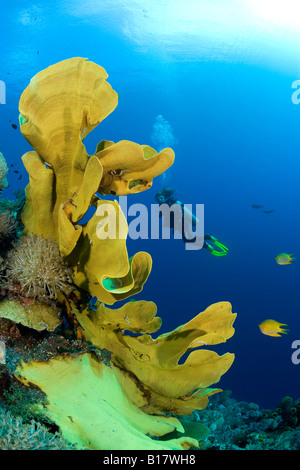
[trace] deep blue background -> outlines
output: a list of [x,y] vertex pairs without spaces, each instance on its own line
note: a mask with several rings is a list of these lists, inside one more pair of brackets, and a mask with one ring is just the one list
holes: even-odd
[[[269,23],[262,29],[263,19],[254,13],[250,17],[239,12],[246,26],[237,18],[231,27],[238,31],[228,38],[224,22],[218,23],[228,6],[237,2],[215,1],[216,9],[210,13],[205,0],[197,1],[199,28],[191,34],[174,31],[168,35],[168,26],[174,23],[174,18],[168,10],[159,13],[159,4],[168,5],[170,1],[113,2],[94,2],[98,7],[89,9],[89,2],[52,1],[47,5],[29,0],[9,2],[2,12],[0,80],[6,81],[7,105],[0,105],[0,151],[23,175],[21,181],[11,170],[8,176],[10,187],[2,196],[10,197],[15,189],[26,186],[28,179],[20,158],[30,147],[19,131],[12,128],[11,123],[18,123],[18,98],[33,75],[49,65],[72,56],[86,57],[103,66],[109,74],[109,82],[120,95],[118,108],[84,141],[91,155],[100,139],[117,141],[127,139],[142,144],[154,145],[151,139],[152,129],[157,115],[161,114],[172,126],[175,138],[175,163],[165,176],[156,179],[151,190],[129,198],[129,202],[154,203],[154,193],[166,184],[175,188],[179,199],[184,203],[205,203],[205,231],[213,234],[230,247],[228,256],[216,259],[206,251],[186,251],[181,241],[128,240],[129,255],[141,250],[149,252],[153,258],[153,270],[143,291],[137,298],[155,301],[163,321],[162,332],[168,331],[187,321],[212,303],[228,299],[232,304],[233,311],[238,313],[235,336],[225,344],[214,349],[220,353],[228,351],[236,353],[235,363],[218,385],[232,390],[235,399],[256,402],[265,407],[275,406],[284,395],[300,398],[300,367],[291,363],[291,343],[300,337],[299,275],[300,256],[289,266],[278,266],[273,258],[280,252],[299,254],[299,149],[300,107],[291,102],[292,82],[300,77],[300,49],[288,37],[288,25]],[[267,317],[288,324],[289,334],[279,339],[261,335],[258,324]],[[206,15],[217,24],[217,31],[210,35],[209,24],[206,37],[201,24],[201,6]],[[253,209],[251,204],[263,204],[265,209],[276,209],[272,214],[265,214],[262,209]],[[157,9],[158,26],[152,22]],[[157,31],[159,24],[166,28]]]

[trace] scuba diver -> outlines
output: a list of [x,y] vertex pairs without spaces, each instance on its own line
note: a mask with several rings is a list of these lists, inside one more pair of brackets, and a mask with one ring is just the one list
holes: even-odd
[[[159,205],[166,204],[170,207],[174,204],[178,204],[181,208],[184,214],[190,218],[193,227],[195,227],[196,223],[198,220],[195,215],[190,212],[184,205],[181,201],[177,200],[174,196],[175,190],[169,187],[163,187],[163,189],[156,193],[155,198],[156,201]],[[229,249],[217,239],[217,238],[210,234],[204,234],[204,240],[203,247],[213,255],[220,257],[227,255]],[[192,241],[187,237],[182,229],[182,237],[184,242],[188,243]],[[170,224],[174,232],[175,221],[174,223],[174,214],[171,213],[172,217],[170,220]]]

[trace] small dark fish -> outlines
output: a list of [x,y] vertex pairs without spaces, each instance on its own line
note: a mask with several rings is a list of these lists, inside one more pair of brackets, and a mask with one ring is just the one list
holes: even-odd
[[14,173],[19,173],[19,171],[18,170],[14,170]]
[[15,165],[11,163],[12,168],[13,166]]
[[253,203],[252,208],[257,209],[263,208],[265,206],[261,205],[254,204]]
[[17,125],[13,123],[12,125],[11,123],[11,125],[13,129],[17,129]]
[[275,211],[276,210],[264,210],[264,213],[269,214]]
[[21,180],[22,176],[22,174],[20,174],[20,177],[19,175],[18,180]]

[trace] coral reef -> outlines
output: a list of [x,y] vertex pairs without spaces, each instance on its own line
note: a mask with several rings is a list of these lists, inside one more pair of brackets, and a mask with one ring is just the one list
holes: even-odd
[[[199,412],[195,411],[189,419],[194,422],[195,428],[197,422],[204,424],[208,427],[210,431],[206,437],[202,440],[200,449],[205,450],[300,450],[300,426],[293,421],[294,425],[291,426],[291,416],[299,416],[299,399],[294,402],[290,397],[285,397],[275,410],[267,409],[261,409],[256,403],[239,402],[231,398],[229,390],[219,395],[214,395],[206,409]],[[297,411],[290,411],[293,409]]]
[[7,411],[0,406],[0,450],[72,450],[77,448],[69,443],[58,433],[50,433],[46,427],[41,424],[34,421],[33,419],[31,423],[24,423],[21,417],[14,416],[11,412]]
[[9,170],[5,158],[0,151],[0,256],[1,258],[5,257],[6,252],[11,249],[14,239],[20,234],[23,229],[20,217],[21,210],[25,201],[24,196],[24,191],[20,191],[15,192],[16,200],[2,199],[2,190],[7,188],[8,184],[6,176]]
[[0,212],[0,238],[1,248],[7,239],[12,239],[15,237],[16,227],[16,223],[15,219],[12,214],[6,210],[2,212]]
[[2,153],[0,151],[0,194],[3,188],[4,189],[8,187],[8,184],[6,176],[9,170],[5,159]]
[[1,198],[2,195],[0,191],[0,212],[8,211],[11,215],[13,215],[17,222],[19,232],[21,233],[23,229],[23,225],[21,221],[21,212],[25,203],[25,193],[24,189],[20,189],[14,192],[15,198],[16,199]]
[[282,399],[278,405],[275,410],[264,410],[264,416],[267,420],[268,418],[276,420],[280,424],[275,428],[279,430],[282,429],[290,429],[294,428],[299,427],[300,423],[300,399],[293,401],[292,397],[287,396]]
[[[200,442],[199,451],[212,450],[226,451],[231,450],[300,450],[300,425],[290,426],[288,418],[286,422],[286,415],[281,413],[282,404],[289,402],[288,409],[295,406],[299,411],[299,399],[294,401],[289,397],[284,397],[281,403],[274,409],[262,409],[255,403],[244,401],[240,402],[231,397],[231,391],[226,391],[221,394],[214,395],[205,409],[201,411],[194,411],[192,415],[180,417],[180,422],[188,434],[195,440]],[[5,450],[21,449],[36,450],[71,450],[79,447],[70,443],[59,434],[54,427],[46,423],[40,423],[30,415],[24,420],[24,407],[7,408],[6,403],[1,403],[0,408],[0,449]],[[168,435],[169,440],[175,440],[181,438],[181,433],[176,430]],[[63,420],[66,415],[61,412],[57,418]],[[100,412],[98,406],[95,413]],[[93,440],[98,436],[92,435]],[[118,427],[123,425],[117,422]],[[156,441],[159,447],[160,442]]]
[[[229,302],[220,302],[212,305],[185,324],[168,333],[153,338],[151,334],[157,332],[161,324],[155,304],[147,301],[129,302],[118,309],[105,307],[140,292],[151,271],[152,259],[148,253],[140,252],[128,259],[126,240],[128,229],[126,220],[117,201],[104,200],[98,196],[133,194],[150,188],[154,177],[163,173],[174,162],[174,151],[169,148],[157,152],[151,147],[127,141],[115,142],[102,140],[93,155],[87,155],[83,140],[117,105],[117,94],[106,81],[107,75],[103,68],[82,58],[72,58],[51,66],[36,75],[22,94],[20,101],[20,130],[34,149],[22,157],[29,179],[22,216],[24,231],[19,241],[4,256],[6,283],[0,304],[0,340],[6,344],[6,364],[1,365],[0,388],[4,393],[20,393],[22,406],[33,413],[39,422],[55,423],[67,441],[81,448],[102,449],[181,449],[198,446],[198,440],[206,434],[206,427],[202,426],[199,438],[189,437],[178,417],[206,407],[208,398],[221,390],[212,387],[231,366],[235,355],[228,353],[221,355],[202,347],[226,342],[234,333],[233,323],[236,317]],[[80,223],[91,206],[97,210],[88,222]],[[37,391],[41,394],[33,402],[29,391]],[[180,437],[168,438],[171,432],[180,433]],[[95,295],[97,302],[92,307],[91,300]],[[15,380],[20,380],[20,388],[15,386]],[[184,419],[187,430],[192,427]],[[187,353],[187,358],[182,362],[182,356]]]
[[21,233],[23,229],[23,226],[20,215],[25,201],[25,195],[24,190],[19,190],[14,193],[16,199],[12,200],[6,198],[2,199],[2,191],[8,187],[8,184],[6,176],[9,170],[5,158],[0,151],[0,264],[1,262],[0,271],[0,280],[3,280],[3,275],[5,268],[5,263],[3,262],[7,252],[11,249],[14,241]]
[[[1,258],[5,257],[6,253],[12,248],[14,241],[17,235],[18,222],[17,221],[14,214],[7,210],[2,211],[4,212],[0,212],[0,254]],[[1,205],[1,198],[0,203]]]

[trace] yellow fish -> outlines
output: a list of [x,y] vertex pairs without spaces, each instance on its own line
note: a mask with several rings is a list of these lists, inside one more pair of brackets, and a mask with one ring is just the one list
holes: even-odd
[[295,258],[290,254],[286,253],[281,253],[275,257],[276,262],[280,265],[284,265],[291,264],[291,260],[292,262]]
[[281,328],[281,326],[287,326],[287,324],[283,324],[271,319],[267,319],[262,322],[258,325],[260,329],[261,332],[266,335],[276,337],[280,337],[281,335],[280,333],[286,334],[289,330]]

